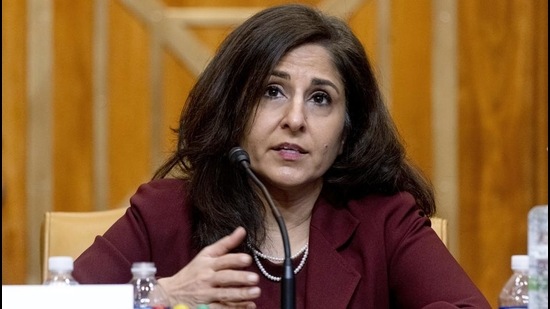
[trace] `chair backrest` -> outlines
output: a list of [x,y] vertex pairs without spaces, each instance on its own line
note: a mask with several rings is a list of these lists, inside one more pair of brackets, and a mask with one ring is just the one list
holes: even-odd
[[41,253],[42,281],[48,275],[48,258],[51,256],[70,256],[75,259],[87,248],[91,245],[97,235],[101,235],[118,219],[124,214],[127,208],[117,208],[108,210],[84,212],[67,212],[51,211],[45,213],[41,229]]
[[[61,212],[51,211],[45,213],[41,233],[41,253],[42,279],[46,278],[48,271],[48,258],[51,256],[70,256],[75,259],[87,248],[91,245],[97,235],[101,235],[118,219],[124,214],[127,208],[116,208],[111,210],[84,212]],[[436,233],[441,239],[446,246],[447,244],[447,220],[439,217],[430,218],[432,227]]]
[[438,217],[433,217],[429,219],[431,220],[431,226],[442,241],[446,246],[448,246],[448,242],[447,227],[448,223],[447,219],[445,219]]

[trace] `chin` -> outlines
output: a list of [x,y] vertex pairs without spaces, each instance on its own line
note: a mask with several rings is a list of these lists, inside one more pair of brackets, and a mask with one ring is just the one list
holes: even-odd
[[270,183],[272,186],[278,188],[278,189],[287,191],[302,190],[307,187],[310,187],[318,185],[322,185],[322,178],[319,178],[316,182],[310,179],[296,178],[292,178],[284,177],[286,178],[273,179]]

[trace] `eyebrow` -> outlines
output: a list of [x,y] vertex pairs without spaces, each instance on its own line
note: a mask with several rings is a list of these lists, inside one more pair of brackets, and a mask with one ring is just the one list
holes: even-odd
[[[337,86],[332,82],[328,80],[319,78],[313,78],[312,83],[314,85],[325,85],[334,88],[337,93],[340,94],[340,92]],[[281,71],[274,70],[271,75],[285,79],[290,80],[290,76],[288,73]]]

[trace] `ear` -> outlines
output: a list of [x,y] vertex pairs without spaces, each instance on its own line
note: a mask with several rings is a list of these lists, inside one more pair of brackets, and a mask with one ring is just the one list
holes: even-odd
[[341,155],[343,152],[343,150],[345,142],[345,138],[343,136],[342,138],[340,148],[339,147],[338,155]]

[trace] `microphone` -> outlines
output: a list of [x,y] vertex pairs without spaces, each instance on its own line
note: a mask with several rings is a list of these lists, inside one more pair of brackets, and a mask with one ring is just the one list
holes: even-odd
[[281,280],[281,308],[286,309],[294,309],[296,305],[295,294],[295,280],[291,257],[290,243],[286,226],[283,218],[278,209],[275,205],[269,193],[263,184],[252,171],[250,167],[250,159],[248,153],[240,147],[233,147],[228,153],[230,162],[244,168],[248,175],[259,188],[262,192],[270,207],[279,227],[282,236],[284,251],[283,274]]

